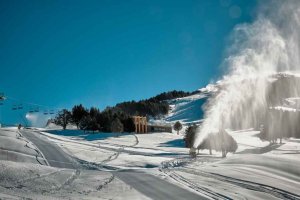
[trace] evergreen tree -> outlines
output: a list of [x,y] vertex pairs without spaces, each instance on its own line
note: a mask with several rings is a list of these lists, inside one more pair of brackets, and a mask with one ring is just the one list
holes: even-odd
[[100,110],[94,107],[91,107],[89,111],[89,114],[91,118],[98,118],[99,114],[100,114]]
[[75,105],[72,109],[72,120],[76,125],[78,130],[79,127],[79,124],[83,117],[87,116],[88,115],[88,111],[82,106],[82,104],[78,105]]
[[120,120],[116,117],[111,123],[111,131],[114,132],[118,133],[123,132],[123,127],[124,129],[123,125]]
[[179,131],[182,129],[182,125],[178,120],[174,125],[173,127],[176,132],[177,130],[177,135],[179,135]]
[[183,140],[185,141],[185,145],[187,148],[191,148],[193,146],[195,138],[197,128],[199,128],[195,125],[194,125],[187,127],[185,131],[185,135]]
[[100,130],[100,125],[96,119],[95,117],[92,117],[89,115],[85,116],[84,116],[81,121],[79,127],[80,125],[80,129],[87,131],[93,131],[93,133]]
[[122,121],[122,122],[124,126],[124,131],[126,132],[130,132],[128,133],[133,132],[135,131],[135,125],[133,119],[129,116],[123,120]]

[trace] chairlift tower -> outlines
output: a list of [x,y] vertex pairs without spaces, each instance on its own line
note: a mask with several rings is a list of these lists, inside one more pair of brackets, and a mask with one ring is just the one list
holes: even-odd
[[[6,98],[4,94],[5,93],[0,92],[0,106],[4,105],[4,103],[3,103]],[[0,108],[0,128],[2,125],[1,123],[2,119],[2,108]]]

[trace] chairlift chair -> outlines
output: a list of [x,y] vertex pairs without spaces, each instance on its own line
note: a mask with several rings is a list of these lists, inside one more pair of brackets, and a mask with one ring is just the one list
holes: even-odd
[[0,93],[0,101],[5,100],[5,98],[4,93]]
[[34,108],[32,107],[31,106],[28,112],[30,113],[34,113]]
[[23,105],[21,103],[17,108],[20,110],[21,109],[23,109]]

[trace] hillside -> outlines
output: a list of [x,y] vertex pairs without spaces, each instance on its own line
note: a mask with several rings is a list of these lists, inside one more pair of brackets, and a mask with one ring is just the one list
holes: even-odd
[[205,103],[208,101],[209,97],[210,97],[218,91],[218,87],[217,84],[213,85],[214,84],[210,84],[206,87],[198,90],[192,94],[188,96],[185,97],[172,99],[168,101],[169,107],[169,112],[160,119],[161,122],[174,123],[179,120],[183,125],[195,124],[193,123],[198,124],[203,120],[204,110]]
[[[224,82],[219,82],[215,84],[210,84],[206,87],[198,90],[198,93],[190,95],[185,97],[173,99],[168,101],[170,108],[169,113],[163,116],[162,121],[169,122],[181,121],[183,124],[198,123],[202,121],[204,116],[204,108],[210,97],[217,95],[219,91],[226,87],[228,83]],[[293,111],[297,111],[300,107],[300,88],[295,87],[295,85],[300,85],[300,75],[293,73],[278,73],[273,75],[268,78],[268,85],[265,93],[267,104],[269,108],[273,108],[278,110]],[[257,113],[257,116],[265,116],[267,110],[263,111],[259,110],[260,113]],[[257,127],[259,125],[253,124],[253,127]],[[245,104],[250,105],[251,101]],[[238,82],[235,84],[239,84]]]

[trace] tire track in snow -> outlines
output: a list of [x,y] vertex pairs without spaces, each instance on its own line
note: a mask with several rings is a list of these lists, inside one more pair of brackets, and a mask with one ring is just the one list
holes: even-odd
[[272,186],[254,182],[238,179],[214,173],[208,173],[216,179],[233,184],[247,189],[266,193],[278,198],[294,200],[300,200],[300,195],[295,194],[284,190],[279,188],[274,187]]
[[231,198],[222,194],[218,193],[215,192],[206,187],[200,186],[194,183],[180,175],[170,170],[170,168],[174,169],[174,167],[184,166],[187,163],[192,161],[190,157],[184,157],[180,158],[176,158],[172,160],[162,162],[160,167],[159,170],[160,171],[177,182],[178,182],[187,187],[203,195],[203,194],[213,199],[217,200],[221,199],[232,200]]
[[[169,177],[178,182],[203,195],[203,194],[213,199],[217,200],[221,199],[228,200],[233,200],[233,199],[229,197],[219,193],[217,193],[213,191],[206,187],[200,186],[191,182],[191,181],[178,174],[174,172],[169,171],[171,170],[165,171],[167,170],[162,170],[162,172],[166,174]],[[161,172],[161,169],[160,170]]]
[[112,155],[108,157],[109,158],[101,162],[101,164],[104,164],[112,161],[117,159],[122,151],[124,151],[124,148],[127,147],[133,147],[139,144],[139,140],[137,136],[135,135],[137,134],[132,134],[135,138],[135,143],[133,145],[127,146],[123,145],[119,148],[117,152]]
[[186,168],[182,168],[177,170],[196,175],[211,178],[213,178],[220,181],[229,183],[249,190],[266,193],[273,196],[277,198],[295,200],[300,200],[300,195],[295,194],[284,190],[279,188],[278,188],[268,185],[254,182],[235,178],[222,175],[215,173],[209,173],[201,171],[202,172],[197,172],[193,170],[190,170]]
[[[106,149],[104,150],[114,151],[115,153],[106,159],[99,163],[94,163],[90,162],[90,164],[100,166],[110,167],[103,164],[105,164],[112,161],[117,159],[119,156],[124,150],[124,148],[129,147],[134,147],[139,144],[139,140],[136,134],[131,134],[135,137],[135,141],[134,144],[130,145],[120,145],[107,143],[103,142],[99,142],[98,146],[95,145],[97,144],[88,144],[76,141],[63,140],[63,139],[58,138],[50,136],[39,131],[36,131],[39,133],[49,138],[56,140],[65,142],[74,143],[91,147],[95,148]],[[101,143],[108,144],[112,146],[121,147],[117,149],[106,147],[101,146]],[[80,159],[78,159],[81,163]]]
[[55,188],[50,191],[50,192],[55,190],[57,191],[62,189],[68,186],[69,186],[80,176],[81,172],[79,169],[76,169],[75,172],[73,172],[71,176],[62,184],[61,185],[61,186]]
[[65,171],[64,168],[63,170],[59,170],[52,172],[44,174],[39,175],[34,177],[23,179],[17,182],[20,183],[21,183],[34,180],[41,178],[49,177],[50,176],[54,175],[63,171]]
[[[25,143],[24,147],[32,150],[36,152],[36,154],[34,155],[27,154],[21,151],[18,151],[16,150],[10,152],[16,152],[22,154],[28,155],[31,156],[35,156],[36,161],[40,164],[43,165],[49,165],[47,161],[43,155],[33,143],[29,141],[23,136],[19,130],[15,131],[8,131],[11,132],[15,132],[16,134],[16,139],[20,140],[24,142],[26,142],[26,145]],[[41,158],[42,158],[44,162],[44,164],[38,159]],[[31,147],[27,144],[31,144],[34,148]],[[7,151],[8,151],[10,150],[5,150]],[[6,149],[2,149],[4,150]],[[40,154],[40,158],[39,156]]]
[[115,177],[112,173],[112,176],[105,180],[103,184],[102,184],[97,187],[97,191],[101,190],[102,188],[112,182],[115,178]]
[[4,187],[7,189],[23,188],[24,187],[23,183],[25,183],[29,181],[33,181],[41,178],[44,178],[54,175],[63,171],[66,171],[64,170],[59,170],[52,172],[43,174],[41,175],[38,174],[37,176],[27,178],[23,179],[17,181],[17,185],[8,187]]

